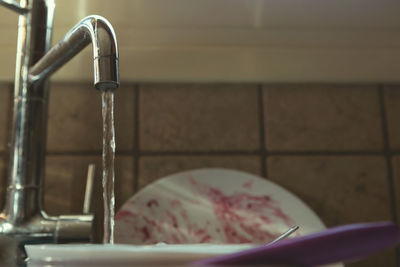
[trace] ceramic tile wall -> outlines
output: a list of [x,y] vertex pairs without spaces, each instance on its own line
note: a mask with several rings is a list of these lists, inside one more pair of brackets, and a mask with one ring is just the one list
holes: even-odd
[[[377,85],[317,84],[197,84],[122,84],[122,88],[116,92],[116,198],[117,208],[139,189],[163,176],[185,170],[204,167],[222,167],[241,170],[268,178],[288,189],[305,201],[322,219],[328,226],[365,221],[397,220],[400,210],[400,87]],[[102,214],[101,173],[101,122],[100,95],[90,84],[54,83],[51,88],[50,99],[45,194],[44,205],[49,214],[79,213],[82,207],[87,165],[94,162],[98,168],[94,197],[92,201],[93,209],[101,223]],[[2,178],[1,188],[3,192],[7,167],[7,145],[11,108],[11,84],[0,84],[0,174]],[[395,266],[395,251],[388,251],[349,266]],[[97,241],[101,238],[102,224],[97,223]]]

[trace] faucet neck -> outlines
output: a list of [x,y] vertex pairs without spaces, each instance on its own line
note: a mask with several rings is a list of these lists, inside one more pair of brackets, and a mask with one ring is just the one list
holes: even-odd
[[30,84],[28,77],[28,69],[38,61],[49,49],[51,45],[51,39],[54,16],[54,0],[20,0],[20,7],[29,11],[19,15],[17,52],[14,91],[14,100],[12,124],[10,154],[5,207],[3,213],[7,216],[7,220],[14,223],[21,223],[39,213],[41,204],[40,191],[44,168],[47,121],[48,97],[47,82],[44,80],[34,85]]

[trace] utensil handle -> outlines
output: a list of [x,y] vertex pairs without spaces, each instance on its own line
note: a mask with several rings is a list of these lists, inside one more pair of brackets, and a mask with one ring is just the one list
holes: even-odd
[[92,197],[93,187],[95,171],[95,164],[91,163],[93,164],[89,164],[88,169],[86,185],[84,200],[83,207],[83,214],[89,214],[90,210],[91,199]]

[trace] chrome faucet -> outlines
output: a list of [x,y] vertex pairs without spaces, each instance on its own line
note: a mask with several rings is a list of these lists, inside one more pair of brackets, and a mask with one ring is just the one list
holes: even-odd
[[113,90],[119,86],[118,60],[117,42],[114,31],[110,23],[102,17],[93,15],[85,18],[69,31],[62,40],[50,49],[55,5],[53,0],[22,0],[18,3],[12,0],[0,0],[0,4],[9,8],[19,13],[18,34],[13,113],[8,174],[5,206],[0,216],[0,233],[16,239],[20,247],[28,243],[47,243],[90,242],[92,237],[93,214],[49,216],[42,210],[42,186],[44,174],[48,104],[48,77],[61,67],[91,42],[93,49],[94,85],[98,90]]

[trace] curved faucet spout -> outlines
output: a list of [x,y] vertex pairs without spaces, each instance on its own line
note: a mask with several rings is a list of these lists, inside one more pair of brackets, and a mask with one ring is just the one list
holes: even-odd
[[103,17],[95,15],[91,15],[83,19],[76,25],[52,48],[33,66],[29,69],[29,79],[32,84],[47,78],[71,59],[90,43],[92,43],[93,51],[94,79],[94,84],[97,89],[102,90],[115,89],[119,87],[118,52],[117,43],[114,31],[110,23]]

